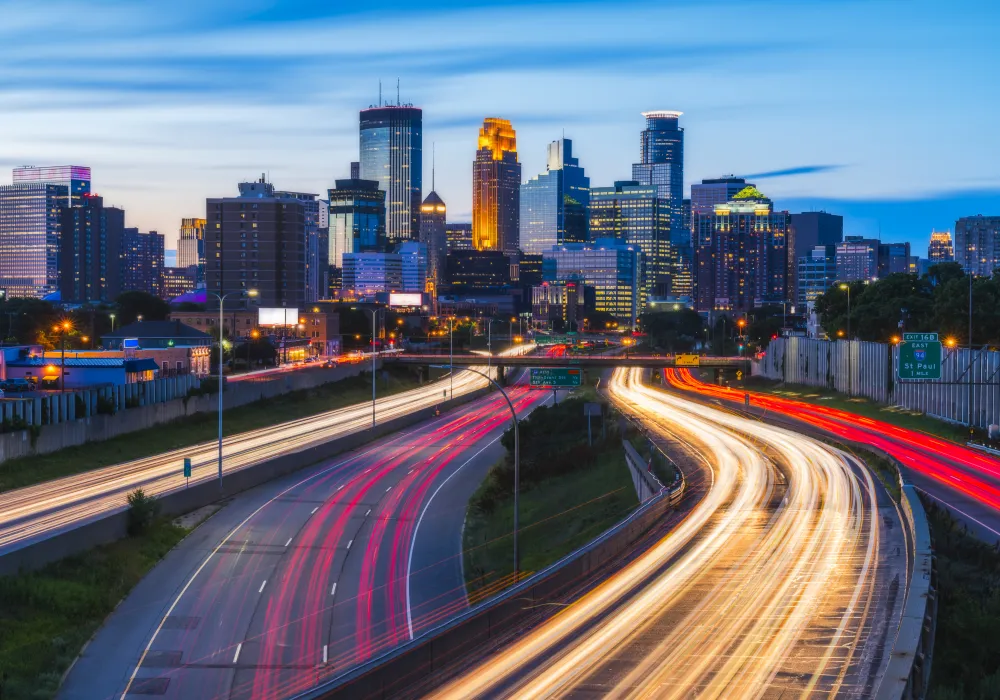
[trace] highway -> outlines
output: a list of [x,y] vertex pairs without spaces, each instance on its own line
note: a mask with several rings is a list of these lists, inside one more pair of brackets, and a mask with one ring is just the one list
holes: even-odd
[[926,495],[948,508],[983,540],[992,543],[1000,541],[1000,459],[924,432],[907,429],[827,406],[816,405],[759,392],[751,392],[709,384],[694,377],[689,370],[667,370],[665,376],[672,388],[743,407],[745,395],[750,397],[749,410],[783,416],[823,431],[837,438],[870,445],[896,458],[906,468],[908,478]]
[[698,445],[712,465],[712,480],[705,496],[672,531],[549,620],[517,637],[429,694],[436,698],[688,698],[871,697],[883,672],[898,622],[907,578],[907,552],[895,506],[867,472],[848,455],[809,438],[685,400],[641,384],[637,370],[617,370],[610,386],[611,396],[652,429]]
[[[510,424],[509,407],[499,394],[493,394],[398,435],[374,443],[340,459],[311,468],[289,480],[266,485],[201,526],[196,544],[164,561],[112,617],[69,676],[60,696],[64,699],[130,697],[150,693],[176,699],[282,698],[412,637],[428,626],[467,607],[461,553],[461,531],[468,499],[488,469],[504,452],[497,439]],[[508,391],[521,416],[550,399],[550,394],[516,386]]]
[[[0,494],[0,555],[124,507],[127,493],[140,486],[149,495],[155,496],[186,486],[181,464],[186,456],[192,460],[192,483],[217,478],[218,442],[211,441],[138,460],[89,471]],[[371,403],[365,403],[340,409],[250,432],[226,437],[223,442],[223,473],[238,470],[273,457],[305,449],[341,436],[369,429],[372,421]],[[423,387],[376,400],[376,420],[385,421],[441,403],[452,385],[447,378]],[[475,373],[461,371],[455,374],[453,388],[456,397],[486,386],[486,381]],[[517,346],[511,352],[524,352],[531,346]]]

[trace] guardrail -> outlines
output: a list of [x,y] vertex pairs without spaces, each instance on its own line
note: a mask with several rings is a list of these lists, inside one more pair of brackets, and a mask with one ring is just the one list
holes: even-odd
[[425,632],[418,637],[359,666],[338,675],[305,692],[293,696],[293,700],[345,700],[398,698],[433,673],[451,668],[469,651],[494,640],[505,638],[520,624],[538,614],[538,608],[566,593],[616,557],[624,553],[654,526],[683,495],[687,483],[679,469],[679,476],[671,487],[662,487],[655,497],[640,505],[632,514],[591,542],[503,593]]
[[902,615],[888,666],[874,700],[920,700],[926,696],[931,669],[937,610],[936,577],[933,552],[928,521],[915,487],[907,483],[899,472],[901,495],[900,501],[906,524],[910,529],[914,551],[913,564]]

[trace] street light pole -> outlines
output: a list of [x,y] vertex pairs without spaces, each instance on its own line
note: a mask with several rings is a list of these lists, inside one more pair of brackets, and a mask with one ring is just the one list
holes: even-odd
[[973,412],[973,380],[972,376],[973,350],[973,341],[972,336],[973,330],[972,307],[973,289],[973,276],[971,268],[969,274],[969,293],[968,316],[968,365],[967,369],[968,377],[968,427],[970,438],[971,439],[974,433]]
[[[453,365],[453,323],[454,317],[450,316],[448,317],[449,323],[449,342],[450,348],[449,357],[450,355],[449,365]],[[452,369],[449,375],[450,387],[450,399],[454,399],[453,390],[453,384],[454,370]]]
[[[500,385],[488,375],[472,367],[466,367],[462,369],[476,373],[483,377],[499,390],[506,401],[511,412],[514,436],[514,526],[513,530],[514,550],[515,586],[519,581],[519,551],[518,547],[519,529],[519,436],[518,421],[516,411],[508,395]],[[454,375],[455,368],[452,363],[448,365],[430,365],[436,368],[448,368]]]
[[851,339],[851,297],[849,284],[841,284],[839,287],[847,292],[848,309],[847,326],[848,354],[847,358],[848,370],[848,395],[853,395],[853,390],[851,352],[852,348]]
[[376,359],[375,346],[376,320],[377,309],[373,308],[372,310],[372,430],[375,431],[376,421],[376,366],[375,357]]

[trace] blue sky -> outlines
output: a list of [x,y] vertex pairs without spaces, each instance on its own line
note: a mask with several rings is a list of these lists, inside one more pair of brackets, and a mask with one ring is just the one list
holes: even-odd
[[[94,190],[127,210],[128,224],[162,231],[171,245],[182,217],[204,215],[204,197],[234,194],[237,182],[266,172],[278,187],[323,193],[357,156],[357,110],[377,101],[379,78],[392,96],[399,77],[404,99],[424,108],[425,153],[436,142],[438,187],[453,220],[468,220],[471,212],[471,169],[478,127],[484,116],[508,117],[516,127],[524,180],[544,169],[545,146],[565,132],[595,186],[627,178],[637,157],[643,110],[681,109],[686,133],[686,183],[730,173],[750,175],[782,208],[822,208],[847,217],[847,233],[877,234],[888,240],[911,240],[922,255],[931,229],[952,228],[958,215],[1000,212],[1000,92],[997,87],[999,3],[971,1],[701,0],[534,2],[523,0],[442,0],[345,3],[341,0],[139,1],[0,0],[0,182],[7,182],[14,165],[71,163],[94,167]],[[425,192],[430,187],[430,157],[425,157]]]

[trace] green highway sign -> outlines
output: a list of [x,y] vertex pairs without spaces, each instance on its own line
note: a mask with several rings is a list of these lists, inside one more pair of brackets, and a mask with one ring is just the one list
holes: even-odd
[[530,373],[530,385],[533,387],[577,387],[581,386],[583,369],[556,368],[531,368]]
[[899,379],[914,380],[932,380],[941,378],[942,346],[937,333],[903,333],[903,341],[900,345],[898,375]]

